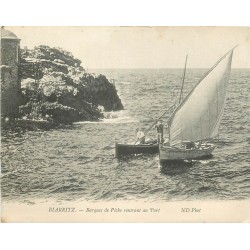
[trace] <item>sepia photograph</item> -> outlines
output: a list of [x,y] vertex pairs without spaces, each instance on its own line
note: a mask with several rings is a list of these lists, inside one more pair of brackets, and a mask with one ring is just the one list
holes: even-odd
[[250,217],[250,164],[249,135],[250,27],[246,27],[116,26],[43,26],[1,26],[1,33],[1,190],[1,222],[10,222],[250,222]]

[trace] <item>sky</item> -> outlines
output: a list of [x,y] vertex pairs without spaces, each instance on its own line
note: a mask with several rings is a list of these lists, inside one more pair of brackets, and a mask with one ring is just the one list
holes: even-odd
[[117,26],[111,27],[26,27],[4,27],[15,33],[21,40],[21,47],[27,46],[30,50],[33,46],[46,45],[53,47],[60,47],[73,53],[74,57],[81,59],[83,68],[183,68],[186,55],[188,54],[187,68],[211,68],[215,62],[237,44],[238,46],[234,51],[232,66],[234,68],[250,68],[250,27],[121,27]]

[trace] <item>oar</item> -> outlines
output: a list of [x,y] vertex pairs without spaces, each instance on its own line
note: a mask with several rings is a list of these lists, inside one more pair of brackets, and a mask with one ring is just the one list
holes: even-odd
[[[176,105],[172,105],[174,106],[171,106],[169,110],[166,111],[150,126],[146,131],[145,134],[145,138],[148,133],[159,120],[168,112],[169,112],[170,109],[171,109]],[[138,138],[134,144],[134,145],[138,142]]]
[[145,137],[148,133],[159,120],[168,112],[170,111],[168,110],[170,110],[176,105],[174,105],[169,108],[171,109],[169,109],[162,114],[150,127],[146,130],[145,135]]

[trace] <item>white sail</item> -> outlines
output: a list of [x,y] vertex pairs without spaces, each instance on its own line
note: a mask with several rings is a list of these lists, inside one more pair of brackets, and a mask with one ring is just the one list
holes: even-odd
[[233,50],[228,53],[218,62],[215,65],[208,73],[194,88],[175,111],[170,120],[169,127],[170,145],[175,145],[180,143],[183,141],[195,141],[208,139],[217,136],[223,112],[226,96],[226,92],[231,69],[231,65]]

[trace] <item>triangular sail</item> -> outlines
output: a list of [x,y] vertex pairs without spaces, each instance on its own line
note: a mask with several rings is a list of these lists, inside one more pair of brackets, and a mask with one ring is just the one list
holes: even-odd
[[170,145],[175,145],[180,143],[183,141],[196,141],[208,139],[216,136],[217,135],[223,112],[227,87],[231,69],[231,65],[233,49],[218,61],[215,65],[195,87],[179,106],[175,111],[170,120],[169,125],[169,129]]

